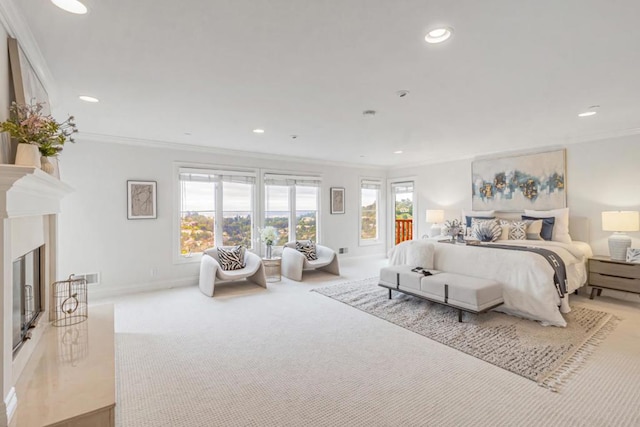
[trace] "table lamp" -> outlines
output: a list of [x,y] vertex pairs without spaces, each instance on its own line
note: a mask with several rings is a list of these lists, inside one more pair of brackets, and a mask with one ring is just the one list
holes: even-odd
[[441,226],[437,224],[444,222],[444,210],[426,210],[426,223],[432,223],[432,225],[429,233],[429,237],[435,237],[441,235]]
[[608,211],[602,213],[602,227],[603,231],[613,231],[614,233],[610,236],[608,240],[610,256],[611,260],[618,260],[622,261],[626,260],[626,251],[631,245],[632,239],[623,232],[634,231],[640,231],[640,212],[636,211]]

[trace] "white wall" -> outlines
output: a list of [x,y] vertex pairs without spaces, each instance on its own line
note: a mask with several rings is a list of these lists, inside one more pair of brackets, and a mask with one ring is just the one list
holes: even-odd
[[[94,289],[94,294],[126,290],[159,288],[165,286],[196,283],[199,263],[174,264],[172,251],[173,243],[174,187],[173,172],[174,162],[195,162],[225,167],[258,168],[322,175],[320,220],[321,230],[320,243],[333,248],[348,247],[348,257],[384,253],[384,240],[377,246],[358,246],[358,230],[359,180],[360,176],[385,178],[386,171],[380,169],[358,168],[224,155],[211,153],[83,141],[81,135],[76,144],[67,144],[60,158],[62,180],[75,188],[75,192],[64,200],[59,222],[60,240],[59,270],[61,277],[74,273],[101,273],[101,284]],[[126,209],[126,180],[157,180],[158,196],[158,218],[154,220],[127,220]],[[346,188],[346,213],[342,215],[329,215],[329,189],[336,186]],[[158,270],[152,278],[151,269]]]

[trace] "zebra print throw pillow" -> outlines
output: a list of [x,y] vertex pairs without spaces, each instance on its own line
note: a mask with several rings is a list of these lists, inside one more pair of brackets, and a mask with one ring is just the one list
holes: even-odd
[[489,220],[482,220],[473,218],[472,221],[472,237],[478,240],[485,242],[492,242],[496,241],[500,237],[502,233],[502,229],[498,223],[495,219]]
[[317,260],[316,244],[311,241],[296,241],[296,249],[304,255],[310,261]]
[[221,247],[217,247],[218,259],[222,269],[226,271],[235,270],[241,269],[245,267],[244,258],[244,253],[245,249],[241,246],[236,246],[232,247],[226,248]]

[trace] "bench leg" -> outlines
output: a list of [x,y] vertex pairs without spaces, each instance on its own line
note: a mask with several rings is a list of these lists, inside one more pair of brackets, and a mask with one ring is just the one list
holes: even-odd
[[392,299],[392,290],[390,289],[388,289],[388,299]]
[[459,309],[458,312],[458,322],[460,322],[461,324],[462,320],[462,310]]

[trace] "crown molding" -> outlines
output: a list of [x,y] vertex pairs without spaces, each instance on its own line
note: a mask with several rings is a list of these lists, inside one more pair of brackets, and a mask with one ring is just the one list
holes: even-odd
[[192,144],[153,140],[95,133],[85,132],[80,132],[75,138],[79,141],[83,141],[114,144],[134,146],[159,149],[158,148],[171,150],[197,152],[240,157],[269,160],[285,161],[328,166],[335,166],[375,170],[386,170],[386,166],[369,165],[353,163],[293,156],[239,150]]
[[7,0],[0,0],[0,22],[10,36],[18,40],[19,45],[43,85],[49,96],[49,104],[54,106],[54,101],[57,96],[57,88],[53,76],[39,47],[33,34],[22,13],[16,6],[17,1]]

